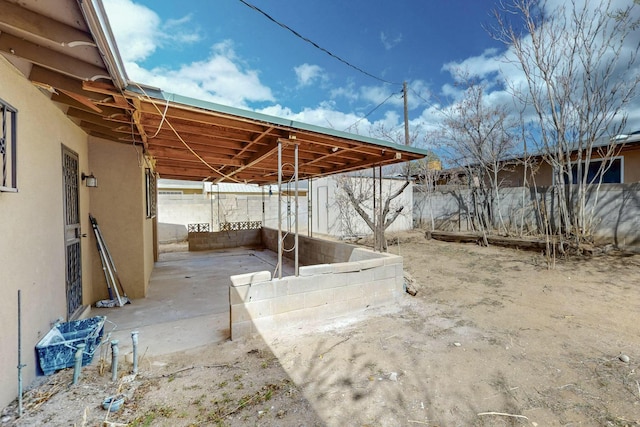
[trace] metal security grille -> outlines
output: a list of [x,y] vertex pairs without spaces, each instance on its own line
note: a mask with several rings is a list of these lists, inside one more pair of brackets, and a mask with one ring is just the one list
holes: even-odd
[[79,184],[78,162],[78,158],[77,154],[63,147],[62,157],[64,200],[64,214],[65,222],[64,226],[66,253],[66,281],[67,307],[67,318],[70,319],[82,304],[82,273],[81,268],[80,227],[79,194],[78,188]]
[[197,223],[193,224],[188,224],[188,232],[209,232],[210,228],[208,223]]
[[0,191],[17,191],[17,172],[16,168],[17,158],[17,110],[12,107],[4,101],[0,99],[0,156],[2,164],[2,174],[0,184]]
[[80,222],[79,217],[78,183],[78,161],[77,156],[72,153],[65,151],[63,158],[63,168],[65,192],[65,226],[72,226]]
[[146,183],[146,196],[147,208],[146,210],[147,218],[154,218],[157,214],[157,178],[154,172],[151,169],[147,168],[145,169]]
[[70,319],[76,311],[82,304],[81,268],[80,241],[67,246],[66,255],[66,261],[67,269],[66,274],[67,278],[66,282],[67,304],[67,318]]
[[261,221],[244,221],[242,222],[226,222],[220,223],[220,230],[223,231],[249,230],[255,229],[259,229],[263,226]]

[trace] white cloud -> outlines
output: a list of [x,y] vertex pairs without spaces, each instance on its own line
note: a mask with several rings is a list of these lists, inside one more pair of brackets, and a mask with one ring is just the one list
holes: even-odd
[[[330,102],[325,102],[314,108],[304,108],[299,112],[295,112],[289,108],[278,104],[261,109],[258,112],[297,121],[342,131],[348,128],[361,118],[361,117],[353,113],[346,113],[335,110],[335,105]],[[367,131],[370,124],[367,120],[366,124]]]
[[399,44],[402,40],[403,39],[402,34],[399,34],[392,38],[389,37],[385,32],[381,32],[380,35],[380,39],[383,45],[386,50],[389,50],[393,48]]
[[364,86],[360,88],[360,95],[362,100],[367,101],[375,105],[378,105],[386,100],[391,105],[402,105],[402,100],[401,102],[399,91],[395,89],[396,95],[392,94],[392,90],[386,86]]
[[323,72],[323,68],[317,65],[313,65],[305,63],[299,66],[294,67],[299,87],[302,87],[311,85],[317,81],[325,78]]
[[330,95],[331,99],[342,98],[346,99],[350,102],[356,101],[360,98],[354,83],[351,82],[345,86],[341,87],[334,88],[330,90]]
[[110,25],[112,29],[118,45],[120,53],[124,61],[143,61],[153,54],[160,44],[161,36],[160,28],[161,26],[161,20],[155,12],[144,6],[134,3],[130,0],[104,0],[104,6],[109,18]]
[[275,101],[271,90],[260,82],[258,72],[254,70],[243,69],[238,63],[235,53],[232,48],[231,42],[225,41],[214,46],[210,56],[205,60],[183,65],[176,69],[164,68],[156,68],[147,70],[134,63],[127,64],[127,69],[131,69],[129,74],[137,80],[146,84],[158,87],[166,91],[194,98],[243,108],[247,108],[247,102]]
[[198,42],[202,40],[201,33],[197,30],[198,26],[194,31],[194,25],[193,16],[190,14],[178,19],[168,19],[163,26],[163,35],[166,40],[170,40],[175,45],[189,44]]
[[331,129],[367,136],[374,134],[376,129],[383,125],[386,129],[393,129],[403,124],[399,114],[394,111],[389,111],[385,113],[382,119],[372,122],[367,118],[352,112],[343,112],[335,109],[336,105],[331,102],[324,102],[314,108],[305,108],[298,112],[295,112],[289,108],[278,104],[258,110],[261,113],[315,125]]
[[486,49],[480,56],[473,56],[460,61],[454,61],[444,64],[442,68],[443,71],[448,71],[455,79],[457,71],[463,71],[469,73],[470,76],[476,76],[481,78],[485,78],[500,72],[500,66],[504,57],[504,53],[495,48]]
[[180,65],[169,64],[146,68],[142,63],[163,48],[177,47],[181,44],[199,42],[201,38],[197,30],[191,29],[192,19],[190,15],[164,21],[153,11],[130,0],[103,0],[128,75],[131,80],[144,84],[158,87],[166,91],[198,99],[246,108],[248,102],[275,101],[271,89],[260,82],[258,71],[249,69],[235,53],[232,42],[227,40],[214,45],[206,59]]
[[[371,103],[374,107],[384,102],[384,105],[391,106],[395,108],[403,108],[404,100],[401,86],[396,86],[383,85],[381,86],[365,86],[360,88],[360,98]],[[410,111],[428,102],[430,90],[425,82],[421,80],[415,80],[408,83],[408,89],[407,93],[408,105]]]
[[170,19],[163,22],[159,16],[152,10],[131,0],[104,0],[104,5],[122,57],[124,61],[144,61],[156,52],[159,48],[171,46],[181,49],[183,45],[197,42],[201,40],[198,28],[194,26],[191,14],[177,19]]

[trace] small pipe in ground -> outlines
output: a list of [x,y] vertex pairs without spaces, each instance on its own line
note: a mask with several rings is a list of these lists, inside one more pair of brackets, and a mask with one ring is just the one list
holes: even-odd
[[117,379],[118,361],[119,348],[118,350],[118,340],[112,340],[111,342],[112,354],[112,368],[111,366],[112,374],[112,380],[114,383]]
[[83,354],[86,344],[82,343],[78,344],[77,349],[75,355],[75,361],[73,377],[73,383],[74,385],[78,383],[81,371]]
[[133,348],[133,367],[132,371],[133,375],[138,373],[138,360],[137,356],[138,338],[138,331],[132,331],[131,333]]

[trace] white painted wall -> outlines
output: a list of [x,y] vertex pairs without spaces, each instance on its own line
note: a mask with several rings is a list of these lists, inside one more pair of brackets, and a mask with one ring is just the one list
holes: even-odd
[[[339,175],[313,180],[310,187],[312,211],[313,232],[340,237],[347,237],[351,235],[368,235],[372,232],[352,206],[341,202],[346,196],[339,187]],[[395,222],[390,225],[387,231],[395,231],[408,230],[413,227],[413,196],[412,183],[391,204],[391,212],[395,211],[398,207],[403,206],[402,212]],[[366,212],[371,216],[373,211],[373,179],[369,177],[350,177],[366,196],[368,200]],[[384,178],[382,182],[382,196],[383,203],[389,195],[404,185],[405,181],[398,179],[390,179]],[[377,197],[379,200],[379,180],[375,180]]]
[[[259,193],[232,193],[160,194],[158,201],[159,242],[170,242],[186,239],[186,229],[189,224],[207,223],[212,231],[219,231],[218,223],[222,222],[263,221],[262,205],[265,209],[264,226],[274,229],[278,229],[278,197],[276,193],[271,195],[265,190],[264,196]],[[313,180],[309,189],[312,194],[312,210],[309,218],[309,203],[306,197],[299,197],[298,216],[298,231],[307,234],[310,221],[313,233],[327,234],[338,237],[343,237],[355,234],[366,235],[371,233],[365,222],[361,219],[353,208],[343,209],[337,199],[341,196],[336,176]],[[391,207],[393,212],[398,206],[403,206],[403,212],[386,231],[410,230],[413,226],[413,193],[411,184],[393,201]],[[282,195],[282,230],[295,231],[295,197]],[[406,182],[401,179],[382,179],[383,201]],[[372,178],[353,178],[361,181],[363,188],[371,187]],[[379,192],[379,181],[376,179],[376,193]],[[372,213],[372,202],[367,210]]]
[[[594,211],[594,237],[597,243],[613,243],[619,247],[640,252],[640,182],[630,184],[603,184],[596,197],[595,191],[587,192],[587,205],[589,210],[597,199],[597,206]],[[431,229],[432,216],[436,230],[457,231],[466,231],[472,228],[473,206],[470,189],[452,187],[446,190],[440,189],[427,193],[417,190],[414,195],[415,204],[414,211],[416,225]],[[540,224],[538,219],[536,197],[544,202],[549,217],[558,216],[553,187],[538,187],[537,192],[530,188],[520,187],[500,188],[500,208],[503,221],[514,232],[522,230],[528,233],[540,233]]]
[[[278,198],[277,194],[268,195],[265,191],[265,195],[252,193],[164,194],[159,194],[158,203],[159,241],[164,242],[176,241],[187,237],[182,231],[190,224],[205,223],[210,225],[212,231],[219,231],[219,222],[263,221],[263,201],[265,210],[264,219],[265,226],[278,229]],[[295,229],[295,197],[282,196],[281,212],[283,229]],[[298,200],[298,226],[299,232],[307,232],[307,198],[301,196]]]

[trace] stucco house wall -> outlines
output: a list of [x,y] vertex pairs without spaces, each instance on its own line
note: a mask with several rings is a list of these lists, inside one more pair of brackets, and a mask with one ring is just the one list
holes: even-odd
[[[99,179],[99,187],[91,190],[91,213],[97,220],[106,243],[112,255],[120,279],[129,298],[145,298],[154,261],[153,254],[153,220],[146,217],[146,201],[145,162],[133,146],[91,137],[89,146],[90,162],[90,169]],[[93,261],[93,291],[96,296],[96,300],[108,298],[107,286],[96,247],[94,233],[89,229]]]
[[21,291],[21,321],[23,380],[25,387],[35,380],[39,368],[34,347],[56,321],[67,321],[66,278],[66,253],[64,231],[62,146],[78,154],[78,173],[94,174],[98,180],[98,188],[87,188],[82,180],[78,179],[83,310],[78,315],[85,318],[91,315],[90,306],[98,300],[109,297],[88,213],[96,216],[113,257],[125,290],[130,298],[144,298],[154,263],[154,220],[146,217],[146,199],[145,160],[129,145],[89,137],[50,100],[48,95],[32,84],[0,55],[0,99],[17,109],[17,192],[0,192],[0,285],[4,296],[0,302],[0,407],[7,406],[17,395],[18,337],[18,315],[17,292]]
[[[63,216],[62,144],[78,154],[80,171],[89,171],[87,135],[76,126],[38,89],[29,82],[0,55],[0,98],[18,110],[17,133],[17,193],[0,193],[0,235],[2,239],[0,246],[0,285],[3,295],[0,305],[0,372],[0,408],[17,396],[18,289],[22,294],[22,363],[27,364],[22,371],[25,385],[31,383],[36,377],[36,363],[33,348],[56,320],[66,316],[64,224]],[[83,279],[83,303],[88,304],[93,298],[91,287],[91,247],[87,239],[81,239]],[[88,216],[91,190],[82,185],[79,190],[80,212],[82,220],[82,232],[87,233],[90,228],[84,221]]]

